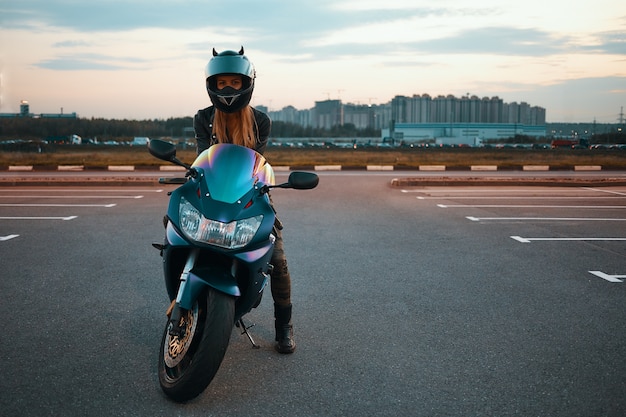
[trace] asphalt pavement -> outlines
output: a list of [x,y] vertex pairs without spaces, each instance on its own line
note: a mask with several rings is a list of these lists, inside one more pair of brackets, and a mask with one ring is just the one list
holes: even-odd
[[246,317],[260,349],[255,349],[234,329],[224,362],[211,386],[195,400],[183,405],[170,402],[158,389],[157,354],[168,304],[163,282],[161,258],[150,243],[163,240],[162,218],[171,186],[157,186],[151,173],[145,185],[106,187],[85,182],[79,186],[0,186],[0,292],[5,296],[0,304],[0,358],[5,366],[0,384],[0,411],[7,416],[394,416],[482,416],[621,417],[626,415],[626,232],[625,187],[429,186],[389,187],[399,173],[321,172],[319,187],[311,191],[277,190],[272,195],[283,224],[286,249],[293,281],[294,322],[297,352],[282,356],[273,350],[272,300],[268,290],[259,308]]

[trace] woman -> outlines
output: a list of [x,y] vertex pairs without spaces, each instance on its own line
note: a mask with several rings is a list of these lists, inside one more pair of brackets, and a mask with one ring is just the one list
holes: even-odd
[[[239,52],[225,51],[218,53],[213,48],[213,57],[208,63],[205,69],[206,89],[213,105],[198,111],[194,118],[194,128],[198,154],[215,143],[231,143],[251,148],[262,154],[265,150],[271,129],[271,119],[264,113],[255,109],[249,105],[254,87],[254,81],[256,76],[254,67],[245,55],[242,47]],[[276,350],[281,353],[293,353],[296,346],[293,336],[291,293],[291,282],[284,250],[281,230],[282,226],[277,218],[274,230],[276,236],[275,247],[271,262],[274,268],[271,274],[271,290],[274,303],[275,328],[276,332]]]

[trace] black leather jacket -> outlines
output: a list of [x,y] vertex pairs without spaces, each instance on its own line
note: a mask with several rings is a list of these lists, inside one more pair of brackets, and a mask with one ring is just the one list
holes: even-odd
[[[193,124],[195,132],[195,136],[197,143],[197,153],[199,154],[210,146],[220,142],[212,132],[213,122],[215,111],[214,105],[207,108],[199,110],[194,117]],[[252,108],[258,129],[257,132],[255,151],[263,154],[267,145],[271,128],[271,121],[268,115],[254,108]]]

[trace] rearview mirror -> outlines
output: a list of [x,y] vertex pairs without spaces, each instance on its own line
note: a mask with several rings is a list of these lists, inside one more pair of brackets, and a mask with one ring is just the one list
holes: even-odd
[[152,155],[159,159],[171,162],[175,161],[176,157],[176,147],[175,145],[165,141],[157,139],[152,139],[148,144],[148,149],[151,155]]
[[319,182],[319,178],[317,174],[308,172],[294,171],[289,176],[288,181],[288,185],[290,188],[303,190],[315,188]]

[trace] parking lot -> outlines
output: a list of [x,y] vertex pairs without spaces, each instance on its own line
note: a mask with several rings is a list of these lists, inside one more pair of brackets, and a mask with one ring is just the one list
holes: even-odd
[[301,416],[442,416],[623,416],[626,411],[626,261],[626,187],[557,187],[475,186],[390,188],[391,173],[323,173],[318,188],[311,191],[275,190],[272,195],[284,226],[285,242],[293,280],[294,324],[298,348],[294,356],[274,353],[272,306],[270,293],[247,318],[260,349],[254,349],[236,330],[216,379],[200,397],[185,405],[171,403],[160,391],[156,374],[157,352],[168,303],[162,279],[161,259],[150,243],[162,239],[167,187],[0,187],[0,255],[3,260],[0,290],[3,294],[0,357],[7,366],[0,387],[0,406],[7,415],[250,416],[284,415]]
[[[463,188],[433,187],[428,189],[407,189],[400,191],[409,195],[414,195],[417,200],[426,204],[434,204],[451,216],[461,216],[487,230],[497,238],[508,231],[510,238],[522,244],[533,244],[534,249],[540,251],[568,250],[578,243],[583,244],[582,248],[600,249],[610,257],[611,252],[620,257],[626,256],[626,187],[597,188],[583,187],[469,187]],[[623,269],[606,267],[602,271],[602,265],[590,265],[589,273],[610,282],[621,283],[626,277],[626,264]]]

